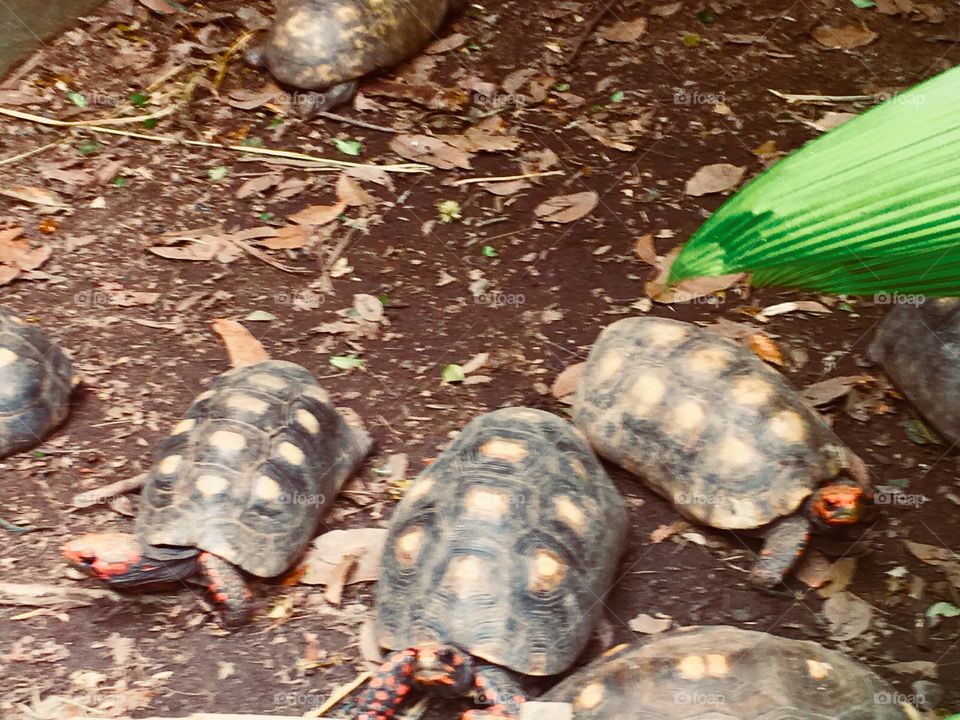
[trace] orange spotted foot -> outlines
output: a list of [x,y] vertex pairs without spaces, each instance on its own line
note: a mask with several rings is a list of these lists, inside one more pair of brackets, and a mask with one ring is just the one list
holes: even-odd
[[354,720],[388,720],[394,716],[408,698],[413,688],[413,679],[417,657],[417,652],[411,648],[392,654],[385,663],[381,666],[357,701],[357,713]]
[[198,558],[198,573],[212,598],[221,609],[222,623],[229,628],[234,628],[247,622],[252,611],[251,604],[251,593],[240,571],[230,563],[210,553],[202,552]]

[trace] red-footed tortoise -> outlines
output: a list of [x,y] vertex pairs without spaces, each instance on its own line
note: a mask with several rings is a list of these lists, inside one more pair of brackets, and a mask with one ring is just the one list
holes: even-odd
[[771,587],[781,581],[807,545],[810,530],[847,526],[860,521],[872,495],[864,463],[848,449],[816,412],[807,406],[779,375],[748,350],[697,326],[670,319],[639,317],[616,321],[602,332],[589,353],[574,402],[573,419],[600,455],[634,473],[673,504],[686,518],[726,530],[760,530],[767,540],[750,577],[758,586]]
[[271,360],[228,371],[216,379],[209,390],[199,395],[160,447],[142,491],[135,534],[101,533],[82,536],[66,543],[62,552],[73,565],[116,588],[167,584],[196,576],[222,609],[224,624],[233,627],[248,619],[251,596],[241,571],[263,579],[277,576],[289,568],[313,537],[318,522],[340,489],[366,456],[373,443],[364,430],[350,427],[308,370],[291,362]]
[[584,439],[571,424],[547,412],[526,408],[504,408],[474,419],[428,469],[417,478],[393,513],[376,592],[375,634],[381,646],[395,651],[359,698],[356,720],[388,720],[416,689],[452,696],[470,696],[490,708],[465,712],[464,720],[513,716],[525,696],[513,673],[547,677],[567,669],[582,651],[603,608],[602,600],[611,586],[627,528],[624,501]]
[[871,359],[881,364],[888,375],[929,423],[952,443],[960,442],[960,298],[938,298],[912,304],[897,304],[887,314],[881,322],[868,351]]
[[267,68],[278,81],[289,88],[311,92],[297,98],[300,110],[306,114],[329,109],[352,98],[362,77],[396,65],[417,53],[432,39],[448,15],[463,8],[467,0],[406,0],[402,2],[378,0],[279,0],[274,22],[264,42],[246,54],[250,64]]
[[810,641],[802,641],[726,626],[689,628],[651,637],[639,643],[617,646],[546,693],[540,701],[572,703],[575,720],[907,720],[894,690],[870,670],[845,655]]
[[70,395],[80,381],[73,373],[72,363],[59,346],[40,328],[29,324],[6,309],[0,308],[0,458],[36,445],[64,420],[68,414]]

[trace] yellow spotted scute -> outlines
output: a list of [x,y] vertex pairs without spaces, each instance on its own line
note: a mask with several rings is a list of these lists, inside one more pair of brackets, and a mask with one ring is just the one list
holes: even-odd
[[376,592],[376,632],[379,643],[392,650],[414,646],[422,637],[453,644],[482,659],[530,675],[551,675],[566,669],[581,654],[602,611],[602,600],[613,582],[620,553],[625,546],[626,516],[624,501],[585,440],[567,420],[533,408],[504,408],[474,418],[411,486],[393,513]]
[[379,0],[287,0],[279,4],[277,13],[262,50],[265,65],[281,83],[302,90],[320,91],[393,66],[414,55],[435,37],[453,2],[449,0],[405,0],[401,2],[383,2]]
[[59,346],[37,324],[27,322],[5,309],[0,307],[0,459],[38,444],[65,419],[69,411],[69,400],[76,383],[71,361]]
[[835,450],[844,446],[819,415],[806,405],[780,374],[766,366],[750,350],[697,325],[666,318],[636,317],[616,321],[602,332],[588,354],[573,405],[573,420],[600,455],[623,467],[671,501],[689,519],[726,529],[756,529],[799,511],[815,489],[841,472]]
[[363,430],[349,427],[308,370],[294,363],[270,360],[226,372],[195,400],[159,448],[144,487],[135,529],[147,544],[200,548],[260,577],[273,577],[285,571],[310,541],[319,520],[341,487],[369,452],[371,441]]
[[656,635],[604,656],[567,678],[538,699],[544,702],[571,703],[576,720],[608,720],[624,718],[654,718],[665,720],[715,719],[760,720],[784,720],[796,718],[869,718],[873,720],[908,720],[899,704],[888,699],[895,696],[893,689],[865,666],[839,652],[809,641],[795,640],[771,634],[725,626],[694,627]]

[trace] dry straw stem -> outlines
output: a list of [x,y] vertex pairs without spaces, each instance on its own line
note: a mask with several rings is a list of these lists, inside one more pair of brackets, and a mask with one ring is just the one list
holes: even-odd
[[[0,114],[39,124],[57,127],[81,127],[92,131],[163,143],[212,148],[262,156],[292,159],[308,162],[316,166],[337,168],[374,167],[385,172],[400,173],[424,173],[432,170],[429,166],[417,163],[406,163],[382,165],[344,161],[314,156],[302,153],[258,147],[224,144],[119,130],[106,126],[136,122],[140,122],[165,116],[174,112],[179,107],[174,105],[152,114],[123,118],[107,118],[100,120],[62,121],[0,107]],[[9,159],[1,162],[7,163]]]
[[540,177],[565,174],[563,170],[555,170],[551,171],[547,171],[522,174],[507,176],[468,178],[455,181],[449,184],[453,186],[461,186],[471,184],[514,181]]

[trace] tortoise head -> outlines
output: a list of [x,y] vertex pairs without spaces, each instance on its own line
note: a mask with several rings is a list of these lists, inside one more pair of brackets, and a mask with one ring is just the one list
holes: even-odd
[[421,685],[439,690],[444,695],[464,696],[473,688],[474,668],[472,656],[459,648],[451,645],[425,645],[418,648],[414,679]]
[[142,556],[141,543],[135,535],[120,533],[93,533],[71,540],[64,544],[61,550],[65,558],[75,567],[87,574],[109,583],[122,578],[141,562]]
[[809,502],[811,521],[822,527],[839,527],[853,525],[863,520],[872,502],[872,492],[860,483],[850,479],[841,478],[819,488],[812,495]]

